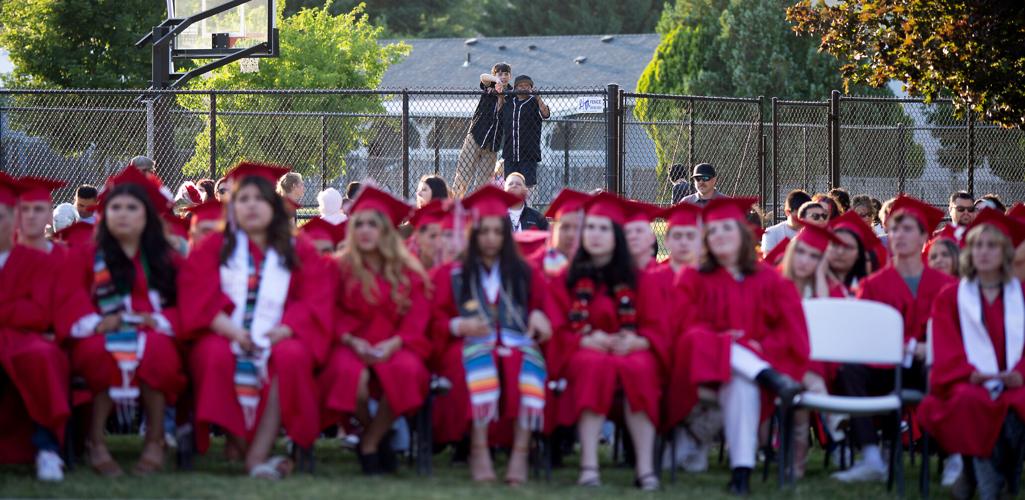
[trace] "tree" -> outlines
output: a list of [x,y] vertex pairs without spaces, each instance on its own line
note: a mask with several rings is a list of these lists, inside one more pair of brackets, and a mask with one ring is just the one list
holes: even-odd
[[163,2],[148,0],[19,0],[3,2],[0,8],[0,23],[5,27],[0,33],[0,43],[9,53],[15,70],[4,78],[5,85],[23,87],[94,88],[147,88],[150,77],[150,51],[135,48],[134,43],[164,19],[166,14]]
[[[423,0],[419,1],[385,0],[340,0],[330,5],[330,12],[335,15],[348,12],[361,3],[366,4],[366,12],[372,23],[384,27],[384,37],[444,37],[467,36],[474,34],[473,26],[478,16],[479,5],[469,0]],[[316,8],[323,5],[323,0],[288,0],[284,12],[286,18],[306,8]]]
[[[346,155],[375,133],[383,132],[383,123],[398,123],[384,116],[381,96],[373,95],[299,94],[286,95],[264,94],[219,95],[217,103],[217,171],[222,172],[241,159],[285,163],[302,173],[329,167],[344,167]],[[373,89],[378,86],[387,68],[407,54],[410,46],[401,43],[384,45],[377,43],[383,28],[372,26],[361,5],[346,14],[332,15],[329,1],[321,7],[304,9],[279,22],[281,57],[260,60],[258,73],[242,73],[239,64],[231,64],[214,71],[209,78],[194,80],[193,89],[273,89],[310,88]],[[204,117],[203,130],[195,137],[196,151],[184,168],[186,175],[196,175],[208,172],[210,165],[210,121]],[[179,95],[178,103],[191,111],[207,112],[209,104],[206,95]],[[322,150],[326,141],[327,164],[323,165]]]
[[843,60],[841,70],[846,84],[865,83],[880,87],[892,79],[902,81],[909,93],[931,99],[948,94],[954,96],[959,115],[968,108],[996,123],[1011,127],[1025,128],[1025,88],[1020,84],[1025,78],[1025,56],[1020,41],[1025,39],[1025,11],[1019,2],[967,2],[944,0],[883,0],[863,1],[839,0],[832,5],[804,0],[788,8],[787,15],[799,33],[813,35],[823,51]]
[[649,33],[655,27],[662,5],[661,0],[624,0],[614,1],[592,0],[565,0],[547,3],[515,2],[508,0],[482,0],[483,5],[480,22],[476,26],[478,31],[486,36],[530,36],[553,35],[608,34]]

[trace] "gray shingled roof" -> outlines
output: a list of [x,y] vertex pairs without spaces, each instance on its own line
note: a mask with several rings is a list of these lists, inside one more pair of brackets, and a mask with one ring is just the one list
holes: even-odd
[[[494,63],[507,62],[512,66],[513,75],[528,74],[539,88],[592,88],[603,87],[609,83],[619,83],[626,91],[633,91],[641,74],[651,58],[660,40],[659,34],[632,34],[607,37],[600,35],[477,38],[475,43],[468,44],[466,38],[418,39],[404,41],[413,47],[410,56],[387,70],[381,84],[381,88],[476,88],[479,74],[489,72]],[[587,58],[578,64],[577,58]],[[395,42],[383,39],[382,43]],[[469,53],[469,64],[465,64]]]

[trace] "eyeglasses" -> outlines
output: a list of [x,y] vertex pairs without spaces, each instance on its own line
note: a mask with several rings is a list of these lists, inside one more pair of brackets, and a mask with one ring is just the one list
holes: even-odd
[[808,214],[807,218],[814,221],[824,221],[828,220],[828,215],[823,213],[817,213],[813,214]]
[[694,176],[693,179],[694,180],[698,182],[707,182],[713,178],[710,176],[700,175],[698,176]]
[[956,206],[955,209],[958,213],[967,212],[972,213],[976,211],[976,207],[974,206],[967,206],[969,207],[961,206]]

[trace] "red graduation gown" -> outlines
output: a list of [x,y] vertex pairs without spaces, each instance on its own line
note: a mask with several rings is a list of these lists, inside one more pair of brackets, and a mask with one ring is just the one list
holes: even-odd
[[[738,282],[728,271],[721,269],[708,273],[686,268],[675,278],[682,327],[674,340],[672,374],[668,387],[668,425],[674,425],[686,418],[697,402],[698,385],[727,382],[732,376],[730,358],[731,337],[726,332],[734,329],[743,331],[744,335],[737,342],[758,354],[777,370],[799,381],[807,371],[810,348],[806,324],[800,298],[794,286],[765,263],[758,263],[755,273]],[[762,409],[763,418],[772,412],[772,400],[763,394]]]
[[63,441],[65,423],[70,414],[68,398],[70,371],[67,356],[56,343],[42,334],[52,329],[51,305],[53,276],[57,269],[53,264],[59,262],[60,256],[52,256],[17,244],[12,249],[5,265],[0,270],[0,375],[0,463],[30,462],[36,453],[31,441],[34,422],[50,430],[59,441]]
[[[71,370],[74,375],[81,376],[92,394],[107,390],[112,386],[121,384],[121,375],[113,356],[105,349],[105,335],[93,334],[84,338],[71,338],[71,328],[81,319],[91,314],[100,314],[92,293],[95,286],[93,268],[97,249],[94,244],[88,244],[71,250],[65,261],[61,275],[62,282],[55,287],[57,304],[55,311],[56,332],[59,339],[68,339],[71,344]],[[147,331],[145,350],[136,373],[137,380],[162,393],[169,404],[173,404],[186,383],[181,361],[174,339],[170,336],[156,331]],[[153,313],[157,310],[150,301],[149,290],[139,254],[133,260],[135,270],[130,299],[133,311]],[[164,307],[161,312],[176,332],[180,328],[178,307]],[[172,265],[179,268],[180,258],[172,252]]]
[[887,266],[865,278],[861,283],[857,293],[858,298],[881,302],[896,308],[904,318],[904,337],[906,343],[914,337],[920,343],[925,341],[926,328],[934,300],[939,293],[946,285],[957,282],[956,278],[926,266],[923,270],[917,290],[917,296],[913,296],[903,278],[893,266]]
[[[1012,410],[1025,419],[1025,388],[1007,389],[994,401],[984,387],[969,383],[969,377],[975,369],[968,361],[964,346],[957,303],[957,283],[944,288],[936,298],[932,311],[934,346],[934,362],[930,375],[930,391],[919,407],[917,415],[921,424],[939,443],[945,451],[979,457],[990,457],[1008,412]],[[999,342],[1006,338],[1002,332],[1004,325],[1002,298],[992,305],[983,305],[983,322],[990,331],[990,338]],[[1012,369],[1025,375],[1025,358]],[[995,348],[999,360],[1003,349]]]
[[[431,345],[427,335],[430,304],[425,294],[425,282],[412,271],[404,271],[410,287],[405,294],[411,303],[402,313],[391,298],[391,285],[381,276],[376,277],[378,294],[376,302],[370,302],[364,297],[361,285],[351,272],[336,264],[337,291],[335,302],[335,325],[332,331],[332,344],[326,366],[318,378],[321,400],[322,426],[340,422],[343,416],[355,414],[357,407],[357,395],[360,373],[368,368],[371,375],[371,390],[375,397],[383,394],[395,415],[403,415],[413,412],[422,404],[428,389],[429,375],[425,362],[431,351]],[[340,339],[345,332],[365,340],[372,345],[398,335],[402,340],[402,346],[387,360],[367,366],[349,347],[342,344]]]
[[[251,439],[253,432],[247,432],[243,411],[237,399],[234,383],[235,358],[230,348],[230,341],[209,329],[216,314],[222,312],[230,316],[235,307],[231,299],[222,291],[220,279],[220,252],[225,240],[222,232],[204,238],[190,254],[179,274],[179,305],[184,312],[179,338],[191,344],[188,361],[194,392],[200,452],[205,452],[209,444],[206,425],[215,423],[234,435]],[[281,323],[290,327],[294,335],[273,345],[268,363],[268,377],[278,379],[279,401],[283,427],[294,442],[303,447],[311,446],[319,434],[320,428],[314,371],[325,358],[327,350],[327,337],[333,316],[331,304],[334,284],[329,265],[305,239],[297,238],[294,243],[298,266],[292,270]],[[256,418],[259,422],[270,384],[265,383]],[[252,246],[254,262],[262,259],[262,253]]]
[[[635,352],[622,356],[580,347],[581,334],[571,328],[568,318],[573,292],[565,285],[553,289],[563,296],[557,301],[562,306],[561,323],[553,347],[549,349],[550,365],[556,366],[550,373],[560,373],[567,378],[566,406],[558,408],[557,425],[571,425],[578,420],[582,411],[587,410],[604,415],[610,414],[617,391],[622,390],[626,400],[634,411],[643,411],[656,426],[660,421],[661,395],[668,367],[669,344],[663,291],[657,285],[658,279],[647,271],[640,271],[637,276],[635,303],[637,318],[637,334],[646,338],[652,346],[649,350]],[[599,286],[590,302],[588,320],[593,330],[615,333],[621,329],[615,301],[608,296],[603,286]],[[558,280],[566,284],[565,273]]]
[[[434,287],[431,309],[430,335],[437,355],[432,354],[431,370],[451,381],[453,389],[447,394],[436,398],[432,414],[435,442],[441,444],[459,441],[470,428],[472,418],[470,398],[462,356],[463,339],[450,335],[450,319],[460,316],[452,288],[451,271],[461,263],[454,263],[437,269],[430,274]],[[513,348],[508,356],[496,356],[496,365],[500,371],[501,388],[500,421],[504,424],[515,420],[519,413],[520,396],[518,382],[522,361],[522,353]],[[551,307],[546,288],[548,282],[539,269],[532,268],[528,301],[528,311],[542,310],[549,318],[558,315],[558,310]]]

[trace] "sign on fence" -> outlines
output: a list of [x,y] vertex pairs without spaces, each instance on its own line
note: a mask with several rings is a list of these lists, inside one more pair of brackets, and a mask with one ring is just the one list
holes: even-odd
[[599,114],[605,112],[605,101],[603,96],[584,96],[578,98],[577,113],[594,113]]

